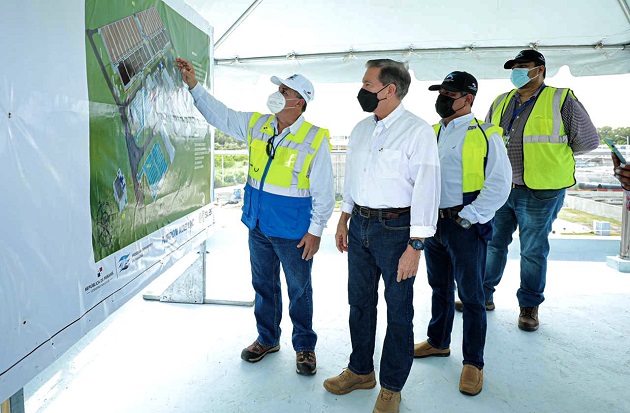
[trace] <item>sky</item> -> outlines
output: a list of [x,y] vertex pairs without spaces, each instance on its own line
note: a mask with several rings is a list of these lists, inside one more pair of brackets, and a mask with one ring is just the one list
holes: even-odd
[[[596,127],[611,126],[609,127],[630,127],[630,108],[627,102],[630,102],[630,74],[619,75],[574,77],[570,73],[568,67],[562,67],[555,76],[546,78],[545,83],[550,86],[571,88],[587,110]],[[360,79],[355,83],[314,83],[315,98],[307,107],[305,118],[313,124],[330,130],[331,136],[347,136],[360,120],[368,116],[360,107],[356,98],[361,85]],[[256,84],[240,84],[236,81],[222,82],[215,85],[215,96],[232,109],[243,111],[256,111],[267,113],[266,102],[268,95],[276,91],[277,87],[266,78],[261,77]],[[431,81],[418,81],[413,76],[408,95],[403,100],[404,107],[433,125],[440,120],[433,107],[438,93],[426,90],[431,84],[440,84],[442,79]],[[484,119],[493,100],[500,94],[513,89],[509,76],[510,72],[506,70],[506,79],[479,80],[479,90],[472,110],[479,119]]]

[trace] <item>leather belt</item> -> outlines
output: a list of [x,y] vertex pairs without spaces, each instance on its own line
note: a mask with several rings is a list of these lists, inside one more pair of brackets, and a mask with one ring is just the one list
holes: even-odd
[[527,189],[529,188],[525,185],[516,184],[512,183],[512,189]]
[[458,212],[462,210],[463,209],[463,205],[453,207],[449,208],[439,209],[439,217],[442,218],[457,218],[458,216]]
[[353,208],[353,213],[357,213],[359,215],[364,218],[396,219],[405,214],[410,213],[410,207],[402,208],[371,209],[367,207],[360,206],[355,204]]

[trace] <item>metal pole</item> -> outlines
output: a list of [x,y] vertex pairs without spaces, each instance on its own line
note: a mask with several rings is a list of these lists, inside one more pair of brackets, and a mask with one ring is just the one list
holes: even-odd
[[214,44],[214,49],[216,50],[232,33],[254,10],[263,0],[256,0],[247,9]]
[[619,257],[623,259],[630,259],[630,244],[629,240],[630,232],[630,191],[624,191],[624,203],[622,209],[622,222],[621,241]]

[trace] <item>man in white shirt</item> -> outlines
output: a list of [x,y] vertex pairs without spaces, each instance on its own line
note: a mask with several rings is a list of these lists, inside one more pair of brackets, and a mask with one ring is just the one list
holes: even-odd
[[484,348],[487,325],[483,281],[488,240],[492,237],[492,220],[496,211],[506,202],[511,189],[511,167],[502,139],[502,128],[477,120],[471,110],[478,87],[477,79],[467,72],[455,71],[446,76],[441,85],[430,86],[428,90],[439,90],[439,95],[435,104],[436,110],[442,119],[434,128],[437,135],[441,169],[441,192],[437,230],[434,236],[426,240],[425,256],[429,283],[432,289],[432,317],[428,327],[428,339],[414,347],[414,357],[421,358],[433,356],[445,357],[450,355],[450,343],[455,309],[454,290],[456,281],[458,294],[463,304],[463,336],[462,351],[464,358],[459,387],[461,393],[473,396],[481,392],[483,385]]
[[312,258],[318,250],[322,233],[334,207],[333,177],[328,130],[316,127],[305,120],[302,114],[314,96],[313,84],[299,73],[282,80],[275,76],[270,79],[279,89],[269,97],[267,105],[273,115],[231,110],[213,97],[197,82],[193,66],[186,59],[178,58],[176,63],[195,101],[196,106],[209,123],[230,136],[248,142],[249,168],[245,191],[242,220],[249,229],[249,245],[253,287],[256,293],[254,309],[259,337],[241,353],[241,359],[250,362],[260,361],[266,354],[278,351],[280,347],[282,305],[280,287],[280,263],[285,274],[290,302],[289,312],[293,325],[292,343],[296,354],[296,370],[298,374],[311,375],[316,373],[315,348],[317,337],[312,327],[313,306],[311,278]]
[[407,379],[413,360],[413,285],[417,271],[424,239],[435,234],[439,201],[440,169],[435,134],[427,123],[406,110],[401,101],[407,93],[411,78],[404,63],[386,59],[368,61],[358,98],[363,110],[374,114],[357,124],[351,134],[347,152],[344,197],[341,216],[336,233],[336,246],[340,252],[348,251],[348,292],[350,308],[349,324],[352,344],[352,351],[347,368],[338,376],[327,379],[323,384],[326,389],[335,394],[345,394],[357,389],[373,388],[376,384],[373,358],[375,343],[379,278],[383,278],[387,308],[387,329],[381,356],[379,377],[381,389],[373,412],[398,412],[402,389]]

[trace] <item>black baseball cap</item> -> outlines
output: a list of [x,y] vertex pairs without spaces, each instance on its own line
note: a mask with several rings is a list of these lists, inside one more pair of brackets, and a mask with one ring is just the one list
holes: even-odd
[[431,85],[428,89],[432,91],[443,89],[454,92],[464,92],[476,95],[478,88],[478,84],[476,78],[469,73],[462,71],[455,71],[448,74],[440,85]]
[[534,62],[537,66],[542,65],[546,65],[545,59],[543,55],[537,51],[531,49],[527,49],[521,51],[516,55],[514,59],[508,60],[504,65],[504,69],[512,69],[515,63],[523,63]]

